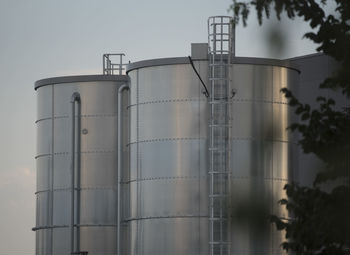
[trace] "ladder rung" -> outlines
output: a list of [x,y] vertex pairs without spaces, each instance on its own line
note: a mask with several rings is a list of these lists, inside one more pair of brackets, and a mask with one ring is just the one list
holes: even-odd
[[211,25],[209,26],[219,26],[217,25],[222,26],[220,25],[225,26],[226,26],[230,27],[231,23],[223,22],[214,22],[209,24]]
[[216,218],[210,217],[209,220],[214,221],[227,221],[227,218],[222,218],[214,217]]
[[230,242],[216,241],[212,241],[214,242],[209,242],[209,244],[214,245],[230,245]]
[[212,124],[210,125],[209,126],[209,127],[216,128],[220,128],[233,127],[231,125],[227,125],[217,124]]
[[225,150],[220,150],[217,148],[209,148],[209,151],[224,152],[229,152],[230,150],[229,149]]
[[209,198],[225,198],[229,196],[226,194],[212,194],[214,195],[209,195]]
[[219,32],[215,33],[211,33],[207,34],[210,36],[221,35],[226,35],[230,36],[230,33],[227,33],[223,32],[225,33]]
[[215,101],[210,101],[209,104],[231,104],[231,102],[222,100],[213,100]]
[[209,63],[209,66],[229,66],[232,64],[224,63]]
[[230,53],[230,50],[228,49],[211,49],[209,52],[210,55],[211,53],[210,59],[223,59],[223,58],[227,59],[226,55],[227,57]]
[[214,80],[212,81],[221,80],[227,80],[227,81],[230,79],[226,77],[218,78],[213,77],[215,78],[212,77],[209,77],[210,82],[211,81]]

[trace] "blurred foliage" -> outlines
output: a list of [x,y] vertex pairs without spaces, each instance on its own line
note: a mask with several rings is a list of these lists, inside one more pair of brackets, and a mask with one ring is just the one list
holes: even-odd
[[289,100],[289,105],[295,107],[295,113],[299,115],[301,119],[301,122],[292,124],[289,128],[293,131],[297,131],[303,135],[299,143],[303,149],[304,153],[313,153],[326,164],[326,171],[319,172],[314,183],[316,185],[331,180],[337,180],[338,178],[349,179],[350,175],[349,167],[350,165],[350,108],[345,108],[340,111],[334,110],[335,101],[332,99],[327,99],[324,97],[318,97],[317,100],[319,103],[319,109],[312,110],[308,104],[302,104],[291,92],[286,89],[282,89],[282,91]]
[[[316,98],[319,104],[317,108],[311,109],[310,105],[302,103],[287,89],[281,90],[289,100],[289,105],[295,108],[295,113],[300,116],[300,122],[292,124],[289,128],[293,131],[298,131],[301,135],[300,145],[305,153],[313,153],[324,162],[326,169],[318,173],[312,187],[301,187],[295,183],[285,185],[287,198],[280,201],[281,205],[286,207],[292,218],[284,219],[277,216],[271,216],[271,220],[276,226],[278,230],[285,231],[287,240],[282,245],[283,249],[302,255],[331,255],[350,254],[350,126],[350,108],[335,109],[335,101],[329,98],[321,97]],[[259,23],[262,24],[264,17],[269,19],[272,8],[279,20],[282,13],[291,19],[298,17],[302,18],[309,24],[312,31],[305,34],[304,36],[318,45],[317,51],[322,52],[336,60],[339,64],[339,68],[335,71],[333,75],[320,84],[320,88],[324,88],[341,91],[350,101],[350,0],[344,0],[254,0],[242,2],[234,0],[230,8],[234,15],[234,21],[237,25],[241,21],[246,25],[250,10],[255,9]],[[335,14],[326,14],[326,8],[329,3],[335,4]]]
[[286,231],[286,237],[288,241],[282,243],[282,248],[288,251],[290,250],[298,254],[312,255],[317,254],[327,255],[349,254],[349,241],[350,235],[349,231],[350,225],[349,221],[350,209],[350,185],[337,185],[330,193],[323,191],[317,187],[312,188],[295,185],[286,185],[288,199],[281,199],[280,204],[286,206],[288,211],[293,213],[294,217],[288,220],[279,218],[278,216],[271,216],[271,219],[275,224],[278,230],[282,231]]
[[287,40],[286,39],[286,34],[283,30],[282,26],[276,22],[275,22],[270,25],[269,26],[265,36],[270,53],[272,56],[276,56],[278,58],[282,56],[286,49]]
[[249,229],[253,233],[255,234],[254,239],[261,239],[262,236],[266,235],[269,228],[269,221],[270,213],[269,202],[272,198],[272,194],[268,192],[264,189],[264,183],[260,183],[254,180],[249,187],[244,190],[237,187],[231,187],[231,194],[229,197],[228,206],[231,220],[231,224],[242,231]]

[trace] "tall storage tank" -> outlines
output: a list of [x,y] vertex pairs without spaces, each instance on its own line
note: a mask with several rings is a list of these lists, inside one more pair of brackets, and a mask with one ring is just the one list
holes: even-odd
[[37,187],[36,198],[37,202],[36,233],[36,255],[58,255],[71,254],[71,233],[72,171],[71,166],[72,158],[72,95],[75,94],[76,107],[73,102],[75,112],[75,154],[75,175],[74,242],[74,252],[86,251],[90,255],[98,254],[111,255],[116,255],[116,243],[117,179],[117,99],[118,89],[121,84],[128,82],[128,77],[124,75],[89,75],[51,78],[37,81],[35,87],[37,94],[37,153],[36,157],[37,169]]
[[[294,122],[292,111],[279,89],[286,87],[297,93],[298,73],[288,62],[264,59],[234,57],[224,68],[228,70],[226,103],[224,114],[228,119],[228,132],[221,136],[228,143],[225,178],[210,178],[209,155],[213,155],[209,137],[213,116],[210,106],[213,102],[209,100],[203,92],[203,85],[199,78],[209,85],[207,45],[200,44],[192,53],[194,64],[193,68],[188,58],[157,59],[133,63],[128,66],[128,75],[104,75],[60,77],[41,80],[34,85],[38,95],[37,144],[37,190],[36,255],[66,254],[95,255],[169,255],[174,254],[189,255],[284,254],[280,245],[283,240],[283,234],[270,225],[260,236],[255,226],[241,224],[241,218],[235,218],[235,213],[259,201],[267,208],[263,213],[289,218],[287,212],[276,202],[284,197],[283,186],[293,180],[293,172],[296,168],[296,139],[285,129]],[[122,142],[118,143],[118,103],[123,107]],[[121,94],[124,102],[118,102],[118,91],[125,83],[129,83],[129,93]],[[218,194],[226,200],[217,204],[208,201]],[[228,196],[221,191],[226,189],[226,184],[229,188]],[[219,216],[221,227],[214,223]],[[118,181],[118,168],[122,177]],[[72,193],[72,179],[75,189]],[[122,151],[117,151],[122,144]],[[120,169],[117,161],[122,164]]]
[[[211,254],[209,249],[208,176],[208,128],[209,110],[208,99],[202,94],[203,88],[187,58],[172,58],[137,62],[129,65],[130,87],[130,141],[128,146],[130,151],[130,176],[123,181],[130,198],[130,208],[123,217],[123,221],[129,228],[129,244],[125,243],[131,255],[142,254],[146,255],[181,254],[186,255],[201,254]],[[247,205],[253,193],[258,194],[267,206],[267,213],[287,217],[287,212],[276,202],[284,197],[283,186],[292,180],[292,174],[296,142],[286,129],[292,122],[292,110],[280,92],[281,88],[286,87],[296,91],[298,74],[296,69],[291,68],[288,62],[264,59],[242,58],[235,57],[230,68],[230,88],[236,93],[229,101],[231,127],[229,132],[230,148],[229,159],[230,165],[229,184],[231,192],[228,199],[231,206],[230,214],[235,212],[238,206],[243,204]],[[229,254],[282,254],[283,233],[276,231],[272,225],[263,236],[256,235],[256,228],[238,224],[233,221],[229,226]],[[206,55],[201,59],[194,60],[195,67],[206,84],[208,84],[208,62]]]
[[[187,58],[174,58],[138,62],[129,65],[130,87],[130,104],[129,108],[130,118],[130,177],[125,182],[130,193],[130,210],[129,215],[124,215],[124,222],[128,224],[130,229],[130,252],[125,254],[164,255],[203,255],[208,254],[208,237],[207,152],[207,100],[202,91],[202,87]],[[195,66],[202,77],[207,77],[207,61],[195,61]]]

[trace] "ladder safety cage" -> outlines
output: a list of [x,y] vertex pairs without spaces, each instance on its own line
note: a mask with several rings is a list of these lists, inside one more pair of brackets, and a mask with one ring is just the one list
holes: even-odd
[[[123,64],[123,56],[125,56],[125,54],[123,53],[110,53],[106,54],[103,54],[103,74],[106,75],[121,75],[125,74],[127,64]],[[114,58],[116,62],[112,61]]]
[[209,130],[209,165],[208,169],[209,187],[209,255],[226,255],[230,254],[230,246],[228,228],[228,216],[227,203],[229,192],[229,132],[231,125],[229,114],[229,101],[230,97],[229,88],[229,71],[231,64],[231,57],[234,53],[233,36],[233,26],[232,17],[224,16],[216,16],[208,18],[208,46],[210,94],[209,101],[210,114],[208,126]]

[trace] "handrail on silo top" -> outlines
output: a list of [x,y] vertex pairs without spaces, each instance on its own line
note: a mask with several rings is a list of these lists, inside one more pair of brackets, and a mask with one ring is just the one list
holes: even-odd
[[[121,75],[125,73],[126,67],[127,64],[123,64],[123,56],[125,56],[125,54],[123,53],[109,53],[107,54],[103,54],[103,74],[106,75]],[[112,58],[117,56],[119,58],[116,63],[112,62]]]
[[[71,254],[78,254],[73,250],[75,249],[74,244],[74,209],[75,203],[74,199],[75,187],[75,147],[76,147],[75,140],[75,134],[76,130],[75,125],[75,105],[77,102],[78,108],[78,119],[80,116],[80,106],[81,102],[80,95],[78,92],[74,92],[71,97],[71,102],[70,100],[71,106],[71,222],[70,227],[71,249]],[[80,155],[79,150],[77,154],[78,159],[77,162],[79,167],[80,158]]]

